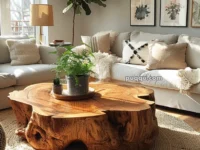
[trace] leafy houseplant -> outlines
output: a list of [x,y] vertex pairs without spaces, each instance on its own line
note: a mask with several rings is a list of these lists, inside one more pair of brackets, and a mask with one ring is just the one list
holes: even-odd
[[106,7],[106,4],[104,2],[107,0],[67,0],[67,7],[63,10],[63,14],[64,13],[68,12],[70,9],[73,9],[73,22],[72,37],[72,45],[74,45],[74,38],[75,24],[75,20],[76,14],[81,14],[82,10],[84,10],[86,14],[86,15],[90,15],[91,14],[91,10],[89,6],[89,4],[94,3],[98,4],[100,6]]
[[73,47],[71,46],[67,46],[65,51],[62,56],[58,59],[57,64],[57,68],[56,66],[55,70],[57,74],[64,73],[66,74],[67,86],[69,96],[70,95],[83,95],[87,94],[89,89],[88,84],[89,73],[91,73],[94,65],[91,60],[91,59],[93,56],[92,52],[87,50],[83,50],[82,53],[80,53],[78,54],[72,51]]
[[62,94],[62,89],[63,91],[62,86],[60,83],[60,77],[59,79],[58,77],[54,79],[53,82],[54,83],[53,86],[53,92],[56,94]]

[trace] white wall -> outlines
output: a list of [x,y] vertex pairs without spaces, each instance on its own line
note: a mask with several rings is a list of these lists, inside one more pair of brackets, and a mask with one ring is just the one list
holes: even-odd
[[[189,27],[161,27],[159,26],[160,16],[160,0],[156,0],[157,8],[156,27],[141,27],[130,26],[130,0],[106,0],[107,7],[105,8],[95,4],[90,5],[91,7],[92,13],[90,16],[86,16],[83,11],[82,16],[77,16],[76,22],[75,37],[75,45],[80,44],[80,35],[92,35],[99,31],[106,30],[115,30],[120,32],[127,31],[139,30],[147,32],[166,34],[167,33],[184,34],[188,34],[192,36],[196,36],[200,37],[200,28],[190,28],[190,9],[188,12],[188,25]],[[62,39],[66,41],[71,41],[72,35],[72,11],[62,15],[62,10],[65,8],[67,1],[65,0],[48,0],[49,4],[53,5],[54,13],[54,27],[48,27],[49,41],[57,39]],[[190,4],[191,7],[192,0],[189,0]]]
[[[110,30],[110,29],[118,31],[131,31],[135,29],[147,32],[158,33],[164,33],[188,34],[194,36],[200,36],[200,29],[188,27],[187,28],[173,27],[161,27],[159,26],[160,16],[160,0],[156,0],[157,4],[157,8],[156,27],[138,27],[130,26],[130,0],[107,0],[106,5],[107,3],[107,8],[100,7],[97,5],[92,5],[92,14],[89,16],[82,15],[82,19],[81,34],[84,35],[91,35],[99,31],[106,30]],[[189,11],[189,18],[188,23],[190,27],[190,9]],[[188,6],[191,6],[192,0],[188,0],[190,1],[190,5]]]
[[[49,33],[48,33],[49,38],[49,42],[51,42],[54,40],[64,40],[67,42],[72,42],[72,11],[65,14],[62,13],[62,10],[66,7],[67,1],[65,0],[48,0],[48,4],[53,5],[54,17],[54,26],[50,27],[48,27]],[[81,44],[80,43],[80,27],[81,17],[79,16],[78,15],[76,19],[75,36],[75,45]]]

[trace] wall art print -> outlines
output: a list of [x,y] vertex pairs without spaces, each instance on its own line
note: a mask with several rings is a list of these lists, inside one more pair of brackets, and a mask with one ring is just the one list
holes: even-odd
[[134,26],[155,26],[155,22],[156,18],[155,20],[156,8],[156,0],[131,0],[131,25]]
[[160,18],[160,26],[164,26],[181,27],[187,27],[188,8],[188,0],[161,0],[160,13],[161,11]]
[[192,11],[191,22],[191,26],[195,28],[195,27],[198,28],[196,27],[200,28],[200,0],[193,0],[192,5]]

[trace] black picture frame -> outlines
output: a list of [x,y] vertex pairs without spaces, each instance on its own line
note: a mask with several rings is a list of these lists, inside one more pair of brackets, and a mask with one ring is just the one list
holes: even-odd
[[[188,14],[190,6],[189,0],[184,0],[187,2],[186,6],[187,8],[186,9],[185,24],[186,25],[176,25],[178,26],[174,25],[163,25],[161,24],[162,18],[162,0],[160,0],[160,17],[159,26],[162,27],[173,27],[177,28],[175,27],[184,28],[188,27],[188,18],[189,14]],[[183,0],[180,1],[183,2]],[[168,0],[170,1],[172,0]]]
[[155,27],[156,25],[156,7],[157,5],[156,0],[152,0],[150,1],[154,2],[154,10],[153,8],[154,12],[154,16],[153,25],[150,25],[146,24],[148,25],[142,24],[132,24],[132,15],[133,15],[132,11],[132,7],[131,6],[132,6],[132,2],[135,2],[137,0],[130,0],[130,22],[130,26],[137,26],[150,27]]

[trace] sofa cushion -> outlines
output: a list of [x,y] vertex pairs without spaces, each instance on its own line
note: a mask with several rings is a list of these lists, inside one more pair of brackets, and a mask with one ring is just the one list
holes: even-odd
[[81,38],[84,44],[86,44],[90,47],[91,47],[93,52],[99,52],[97,51],[108,53],[110,53],[110,47],[111,47],[110,43],[111,45],[110,40],[110,33],[105,33],[107,34],[98,34],[94,36],[90,37],[92,36],[81,36]]
[[178,41],[178,43],[188,43],[188,48],[186,52],[186,62],[188,65],[189,66],[193,68],[200,68],[200,38],[196,37],[191,37],[187,35],[180,35]]
[[161,69],[185,69],[187,66],[186,61],[185,63],[186,52],[188,44],[186,43],[180,43],[167,45],[166,43],[162,42],[151,42],[149,45],[149,55],[147,64],[147,68],[148,70]]
[[135,65],[124,64],[120,63],[117,63],[113,65],[111,69],[111,73],[112,79],[117,80],[129,82],[137,83],[141,82],[138,80],[141,78],[139,78],[141,74],[147,71],[145,68],[145,66]]
[[178,70],[152,70],[154,71],[149,71],[142,74],[141,76],[144,77],[149,77],[149,76],[153,77],[153,79],[147,80],[142,80],[140,83],[144,85],[155,87],[171,89],[175,89],[178,90],[178,88],[176,86],[176,82],[180,81],[180,78],[177,76]]
[[10,58],[10,54],[8,48],[6,44],[6,40],[9,39],[28,39],[28,36],[26,35],[23,35],[19,36],[1,36],[0,39],[0,64],[7,63],[9,63],[11,61]]
[[137,31],[133,31],[131,34],[130,39],[132,42],[133,40],[137,42],[142,41],[148,41],[146,42],[157,39],[164,42],[168,44],[172,44],[176,43],[178,39],[178,35],[172,34],[156,34],[141,32]]
[[16,80],[15,76],[8,73],[0,73],[0,88],[5,88],[10,87],[16,85]]
[[13,39],[8,39],[6,42],[9,49],[11,61],[11,65],[26,65],[39,63],[40,59],[40,55],[38,45],[37,47],[35,39],[15,40]]
[[1,65],[0,66],[0,72],[3,72],[12,74],[16,77],[17,81],[16,85],[28,85],[42,82],[51,81],[55,77],[55,73],[51,71],[54,67],[55,69],[55,65],[41,64],[26,65],[20,66],[12,66],[9,64],[3,64]]
[[112,46],[113,45],[116,38],[118,34],[117,32],[111,30],[109,31],[102,31],[95,34],[94,36],[97,36],[107,34],[109,33],[110,35],[110,45]]
[[[177,85],[180,81],[180,78],[177,76],[178,72],[178,70],[152,70],[154,71],[149,71],[142,74],[141,76],[146,77],[146,76],[157,77],[157,80],[144,80],[140,82],[142,84],[147,86],[156,87],[167,89],[179,90],[176,85],[177,82]],[[194,85],[190,88],[189,92],[191,93],[200,94],[200,83],[195,85]]]
[[118,57],[122,57],[123,45],[123,41],[131,39],[130,38],[130,34],[132,33],[128,32],[123,32],[125,33],[119,33],[115,40],[115,41],[112,47],[111,48],[111,52],[112,54],[116,54]]
[[129,63],[129,64],[142,65],[146,65],[147,63],[149,53],[148,42],[141,42],[143,41],[136,43],[134,42],[124,41],[123,56],[122,54],[123,61]]

